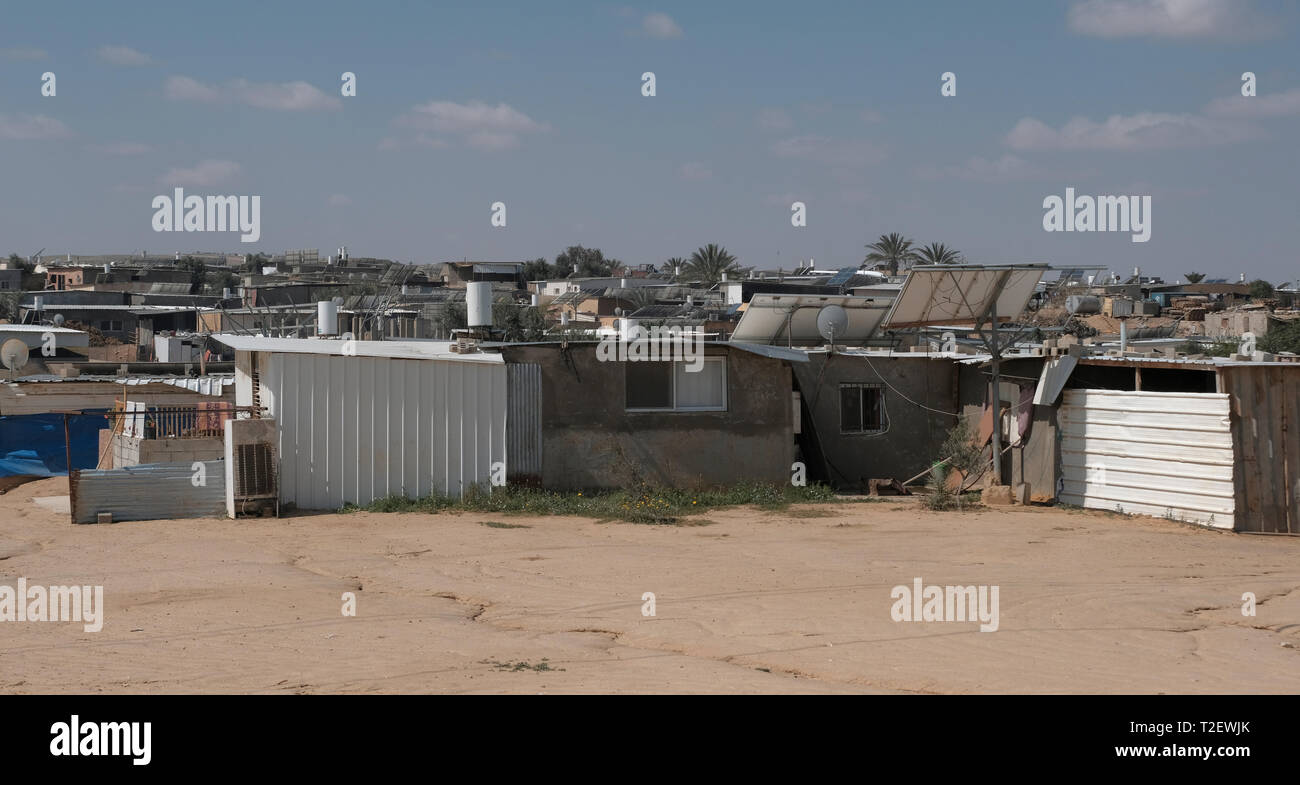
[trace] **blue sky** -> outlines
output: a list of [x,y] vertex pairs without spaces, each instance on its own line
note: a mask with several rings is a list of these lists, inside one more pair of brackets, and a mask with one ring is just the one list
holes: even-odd
[[[7,7],[0,35],[0,249],[6,252],[248,251],[235,234],[153,232],[151,200],[179,185],[191,193],[262,196],[261,252],[310,247],[415,261],[550,258],[569,244],[593,245],[630,264],[655,263],[721,242],[747,265],[790,268],[809,258],[828,268],[856,264],[874,237],[892,231],[957,247],[973,262],[1036,261],[1150,271],[1172,280],[1189,270],[1283,280],[1300,277],[1296,238],[1300,113],[1300,6],[1264,0],[1084,0],[1080,2],[665,2],[644,6],[580,3],[59,3]],[[1084,194],[1150,194],[1153,205],[1151,241],[1133,244],[1128,233],[1047,233],[1042,199],[1069,186]],[[808,227],[791,227],[790,203],[807,203]],[[490,204],[506,203],[507,227],[490,226]],[[357,96],[339,95],[343,71],[357,74]],[[957,96],[940,96],[940,75],[956,74]],[[1258,95],[1240,96],[1244,71],[1256,73]],[[57,96],[41,96],[41,74],[56,74]],[[655,72],[657,96],[641,96],[644,71]]]

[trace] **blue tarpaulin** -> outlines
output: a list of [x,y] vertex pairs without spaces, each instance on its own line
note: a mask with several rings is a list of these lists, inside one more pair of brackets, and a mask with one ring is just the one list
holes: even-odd
[[[29,475],[45,476],[66,475],[68,471],[64,427],[64,414],[35,414],[26,415],[0,416],[0,476]],[[99,458],[99,431],[109,426],[108,420],[99,414],[68,415],[68,428],[73,469],[96,468]]]

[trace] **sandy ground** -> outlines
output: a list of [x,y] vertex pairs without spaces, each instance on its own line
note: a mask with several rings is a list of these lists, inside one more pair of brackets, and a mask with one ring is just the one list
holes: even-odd
[[[0,584],[103,584],[107,619],[97,634],[72,623],[0,622],[0,693],[567,692],[1298,693],[1300,685],[1300,539],[1214,532],[1171,522],[1047,508],[1012,508],[962,513],[930,513],[909,500],[802,507],[783,512],[731,509],[706,513],[707,525],[663,526],[479,514],[329,514],[282,519],[157,521],[78,526],[32,499],[66,495],[66,481],[50,478],[0,495]],[[966,622],[894,622],[890,589],[919,577],[927,584],[998,585],[1001,628],[987,633]],[[1242,593],[1257,595],[1257,616],[1242,616]],[[342,594],[356,592],[357,616],[342,615]],[[644,592],[656,594],[655,616],[642,616]],[[489,528],[489,519],[531,528]]]

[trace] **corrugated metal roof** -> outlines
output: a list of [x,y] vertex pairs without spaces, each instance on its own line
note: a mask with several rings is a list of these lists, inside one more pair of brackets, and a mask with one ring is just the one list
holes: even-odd
[[[465,354],[452,353],[449,349],[451,341],[427,341],[413,340],[391,341],[346,341],[335,339],[307,338],[278,338],[225,334],[214,334],[213,338],[237,351],[255,351],[260,352],[389,358],[394,359],[424,359],[480,363],[501,364],[505,360],[498,354],[481,352]],[[348,352],[343,351],[347,344]]]

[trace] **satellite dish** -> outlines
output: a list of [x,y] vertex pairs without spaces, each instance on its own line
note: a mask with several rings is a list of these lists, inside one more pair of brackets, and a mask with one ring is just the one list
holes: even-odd
[[62,326],[65,321],[65,317],[60,313],[53,316],[53,322],[55,326]]
[[844,335],[848,328],[848,315],[846,310],[838,305],[826,305],[819,310],[817,318],[817,327],[820,334],[833,344],[836,338]]
[[5,341],[0,347],[0,360],[7,369],[16,372],[27,364],[29,357],[28,347],[22,339],[12,338]]

